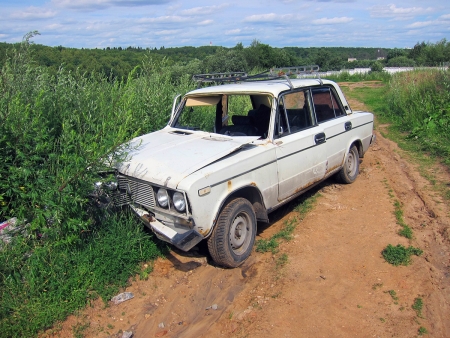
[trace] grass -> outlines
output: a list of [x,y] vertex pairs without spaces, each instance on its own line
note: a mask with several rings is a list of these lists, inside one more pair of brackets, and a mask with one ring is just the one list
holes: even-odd
[[321,195],[317,193],[314,195],[310,196],[302,201],[300,204],[296,206],[294,210],[298,213],[297,217],[285,221],[281,230],[272,236],[268,239],[261,239],[256,242],[256,251],[263,253],[268,252],[272,252],[272,254],[276,254],[281,240],[288,241],[293,238],[292,234],[300,221],[303,220],[307,213],[312,210],[318,197]]
[[407,248],[400,244],[393,246],[390,243],[382,252],[384,259],[389,263],[396,266],[402,265],[406,266],[410,264],[412,260],[411,259],[412,255],[420,256],[423,252],[421,249],[410,246]]
[[426,328],[421,326],[422,327],[419,327],[418,331],[418,335],[421,336],[428,333],[427,329]]
[[420,298],[415,298],[413,305],[411,306],[413,310],[415,310],[416,313],[419,318],[423,318],[422,314],[423,304],[423,300]]
[[278,269],[284,267],[288,262],[288,255],[286,253],[282,253],[276,260],[276,268]]
[[82,338],[86,335],[84,335],[84,331],[90,327],[90,322],[88,322],[84,324],[78,323],[72,327],[73,337],[76,338]]
[[411,159],[418,164],[421,175],[431,183],[434,189],[443,197],[444,201],[450,201],[450,185],[436,179],[436,175],[430,170],[438,160],[450,167],[449,153],[450,149],[450,120],[449,116],[450,106],[450,72],[445,72],[416,71],[396,74],[388,81],[384,81],[385,87],[361,87],[350,90],[346,86],[341,87],[347,97],[356,99],[365,104],[369,110],[375,113],[376,119],[376,128],[381,124],[385,124],[383,135],[397,143],[401,149],[405,150]]
[[375,283],[374,285],[373,283],[372,289],[375,290],[382,287],[384,285],[381,283]]
[[[7,245],[0,240],[0,333],[6,337],[31,337],[51,327],[79,309],[83,308],[93,299],[101,297],[105,302],[128,283],[129,277],[141,273],[140,263],[162,255],[163,249],[135,218],[125,215],[121,217],[98,209],[88,197],[99,178],[97,173],[106,168],[107,159],[126,157],[127,148],[119,146],[135,135],[151,131],[164,125],[170,115],[172,100],[175,93],[184,89],[171,81],[170,73],[164,65],[155,74],[153,70],[159,68],[151,59],[141,66],[141,71],[132,72],[127,82],[106,78],[100,74],[84,74],[80,71],[71,73],[62,68],[55,74],[49,74],[46,68],[37,67],[33,62],[29,50],[29,40],[12,50],[0,71],[0,222],[15,216],[22,231],[17,233]],[[74,335],[82,331],[82,327],[75,327]],[[147,277],[150,270],[143,270],[142,277]]]
[[398,301],[398,298],[396,293],[395,290],[387,290],[389,291],[385,291],[385,293],[389,293],[391,297],[394,301]]
[[403,218],[403,212],[401,203],[397,200],[394,203],[395,211],[394,209],[394,214],[396,218],[397,224],[401,226],[402,228],[399,232],[400,235],[409,239],[413,239],[413,232],[411,228],[406,224]]
[[385,115],[392,123],[397,130],[404,133],[410,144],[414,144],[417,150],[426,152],[441,157],[443,162],[450,166],[450,117],[449,113],[450,105],[450,72],[446,71],[415,71],[393,76],[386,97],[389,109]]

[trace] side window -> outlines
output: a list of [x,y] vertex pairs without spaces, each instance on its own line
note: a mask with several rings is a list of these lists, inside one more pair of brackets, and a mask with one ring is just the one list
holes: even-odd
[[330,88],[326,87],[321,87],[323,88],[312,89],[312,94],[315,112],[318,124],[319,123],[344,115],[343,111],[338,103],[334,92]]
[[299,131],[313,126],[314,125],[309,103],[308,105],[308,91],[297,91],[299,92],[288,93],[280,98],[277,117],[277,129],[276,129],[278,137]]

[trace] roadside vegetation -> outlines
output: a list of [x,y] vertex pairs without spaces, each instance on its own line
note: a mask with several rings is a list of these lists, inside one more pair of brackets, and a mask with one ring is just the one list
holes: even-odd
[[298,224],[304,219],[309,211],[311,211],[317,200],[321,194],[317,193],[313,195],[306,195],[300,198],[303,200],[294,209],[297,214],[294,218],[285,221],[281,230],[270,237],[271,238],[257,240],[256,245],[256,251],[261,253],[270,252],[274,254],[278,253],[278,248],[281,241],[290,241],[293,237],[293,233]]
[[160,128],[168,121],[174,94],[191,89],[190,79],[182,78],[174,84],[164,62],[157,62],[149,58],[143,62],[138,72],[131,72],[126,83],[94,73],[69,72],[62,68],[53,76],[46,68],[35,66],[30,49],[31,33],[11,54],[1,68],[0,77],[0,222],[15,217],[14,231],[0,238],[0,330],[2,336],[30,337],[84,306],[92,299],[99,297],[106,301],[126,283],[130,276],[140,273],[140,263],[161,256],[164,246],[159,246],[152,236],[142,230],[142,225],[129,215],[117,216],[94,207],[88,197],[94,188],[94,183],[100,179],[97,173],[107,168],[106,164],[126,155],[127,148],[120,145],[134,136]]

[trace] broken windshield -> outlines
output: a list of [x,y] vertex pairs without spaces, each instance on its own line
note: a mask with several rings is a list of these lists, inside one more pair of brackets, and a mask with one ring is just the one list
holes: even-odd
[[270,105],[270,97],[262,95],[224,95],[197,96],[189,97],[184,101],[183,108],[175,120],[172,126],[176,128],[191,130],[198,130],[232,136],[252,136],[267,137],[271,110]]

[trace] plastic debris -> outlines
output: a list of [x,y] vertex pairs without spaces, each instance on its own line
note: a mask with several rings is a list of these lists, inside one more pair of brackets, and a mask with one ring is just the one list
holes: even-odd
[[132,338],[133,336],[133,332],[129,331],[123,331],[122,338]]
[[134,298],[134,294],[130,292],[125,292],[123,293],[122,293],[113,297],[111,300],[116,305],[128,300]]
[[[17,219],[18,218],[14,217],[10,219],[1,223],[0,224],[0,240],[7,244],[11,242],[11,237],[17,232],[21,230],[17,226]],[[0,243],[0,247],[1,249],[1,245]]]

